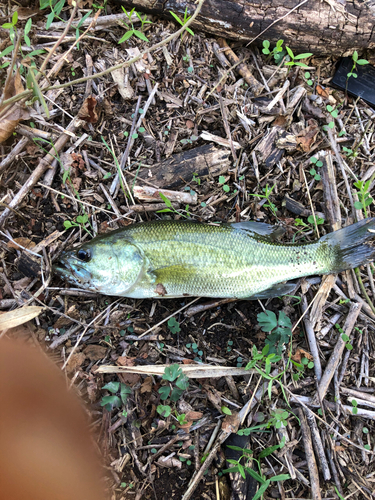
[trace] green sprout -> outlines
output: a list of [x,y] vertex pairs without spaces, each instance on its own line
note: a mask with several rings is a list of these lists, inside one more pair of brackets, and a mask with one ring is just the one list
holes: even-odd
[[307,84],[310,86],[314,85],[313,84],[313,80],[311,78],[311,74],[309,72],[305,72],[304,75],[307,81]]
[[352,67],[350,71],[347,75],[347,82],[350,77],[357,78],[357,73],[355,73],[357,65],[366,65],[370,62],[365,59],[358,59],[358,52],[356,51],[353,52],[352,59],[353,63]]
[[263,43],[263,48],[262,50],[263,54],[268,55],[273,55],[276,64],[278,64],[281,60],[284,55],[285,55],[285,51],[282,46],[284,41],[285,40],[278,40],[275,47],[274,47],[271,52],[270,47],[270,43],[268,40],[264,40]]
[[285,66],[287,66],[291,68],[293,66],[298,66],[303,68],[307,68],[309,67],[305,64],[301,62],[295,62],[304,59],[305,59],[312,56],[314,54],[310,53],[305,53],[294,56],[294,54],[292,50],[287,46],[286,45],[286,49],[288,54],[290,58],[290,61],[285,62]]
[[[125,8],[121,6],[123,11],[126,15],[128,19],[130,26],[124,21],[122,22],[128,30],[120,39],[118,42],[120,44],[130,39],[133,35],[137,37],[143,41],[148,42],[148,38],[144,35],[143,31],[144,27],[144,24],[148,24],[152,22],[147,19],[146,14],[143,19],[138,12],[135,12],[135,7],[128,13]],[[141,31],[135,29],[133,23],[131,19],[134,11],[141,23]]]
[[320,173],[319,175],[314,167],[314,166],[320,168],[321,167],[323,166],[323,162],[319,160],[315,157],[314,156],[310,158],[310,163],[314,164],[313,165],[313,166],[310,170],[310,174],[314,177],[314,179],[318,181],[322,179],[321,178]]
[[[191,17],[192,16],[188,16],[187,7],[186,5],[186,7],[183,20],[179,18],[176,14],[171,11],[170,12],[170,13],[174,18],[181,26],[185,26]],[[194,36],[194,32],[188,27],[185,27],[186,30],[190,35]],[[184,34],[181,34],[181,40],[183,35]]]
[[265,208],[269,208],[275,217],[277,217],[277,208],[275,204],[270,200],[270,196],[272,192],[275,187],[275,185],[274,185],[270,188],[267,183],[266,186],[263,190],[264,194],[253,194],[249,195],[254,197],[266,199],[268,201],[264,205]]
[[372,178],[367,181],[358,181],[353,184],[358,189],[357,193],[359,200],[354,203],[354,205],[357,210],[361,210],[363,209],[365,213],[365,217],[368,217],[368,212],[367,207],[374,202],[373,198],[369,194],[370,187],[372,180]]

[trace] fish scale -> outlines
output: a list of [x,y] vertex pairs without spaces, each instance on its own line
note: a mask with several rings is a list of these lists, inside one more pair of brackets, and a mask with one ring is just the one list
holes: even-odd
[[294,285],[281,283],[298,277],[342,271],[374,259],[374,249],[367,243],[374,235],[375,219],[367,219],[339,231],[325,235],[319,240],[305,244],[283,244],[274,240],[278,228],[263,223],[245,222],[237,224],[203,224],[190,221],[158,221],[136,224],[108,233],[63,254],[56,269],[68,281],[85,289],[107,294],[137,298],[198,296],[215,297],[259,298],[281,295],[290,292]]

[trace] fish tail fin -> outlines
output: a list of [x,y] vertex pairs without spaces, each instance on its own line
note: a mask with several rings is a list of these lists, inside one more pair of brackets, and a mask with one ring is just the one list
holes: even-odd
[[320,241],[325,242],[334,250],[334,258],[332,272],[339,272],[359,266],[364,265],[375,259],[375,218],[368,218],[329,234],[322,237]]

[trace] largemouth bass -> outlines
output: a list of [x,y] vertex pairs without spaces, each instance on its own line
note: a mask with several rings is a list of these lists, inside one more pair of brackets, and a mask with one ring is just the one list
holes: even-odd
[[367,263],[375,258],[375,248],[366,242],[375,237],[375,218],[369,218],[335,232],[326,235],[316,241],[305,244],[282,244],[276,241],[280,228],[263,223],[245,222],[234,224],[211,225],[189,221],[158,221],[136,224],[97,237],[77,248],[63,253],[55,270],[71,283],[84,289],[110,295],[139,298],[199,296],[222,298],[264,298],[287,294],[294,288],[293,284],[282,282],[305,276],[335,273]]

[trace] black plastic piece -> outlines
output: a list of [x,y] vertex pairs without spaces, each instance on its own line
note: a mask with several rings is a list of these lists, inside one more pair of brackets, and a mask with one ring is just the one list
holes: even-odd
[[357,79],[352,76],[348,79],[347,74],[352,71],[353,61],[351,57],[342,59],[331,83],[336,86],[344,90],[347,88],[348,93],[358,97],[359,96],[371,105],[375,106],[375,69],[371,64],[363,65],[357,65],[355,70],[353,72],[357,74]]

